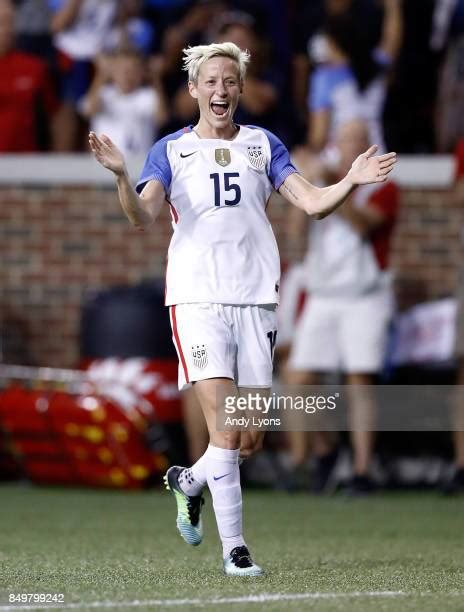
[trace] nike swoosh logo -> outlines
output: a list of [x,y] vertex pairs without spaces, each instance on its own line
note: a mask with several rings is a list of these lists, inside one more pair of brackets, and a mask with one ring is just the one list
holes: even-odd
[[215,477],[217,476],[213,476],[213,479],[216,481],[221,479],[230,474],[231,473],[226,473],[228,474],[225,474],[221,476]]
[[194,154],[199,151],[194,151],[194,152],[187,154],[180,153],[180,157],[183,158],[185,158],[190,156]]

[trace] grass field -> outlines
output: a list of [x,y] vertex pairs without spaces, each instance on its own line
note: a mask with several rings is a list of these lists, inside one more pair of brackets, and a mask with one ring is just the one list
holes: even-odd
[[437,494],[417,493],[380,495],[369,499],[318,498],[302,495],[255,491],[245,493],[245,525],[247,538],[255,558],[268,572],[265,577],[250,579],[226,578],[221,571],[219,543],[209,498],[205,507],[205,540],[200,547],[192,548],[183,543],[175,530],[175,504],[170,494],[159,491],[139,493],[29,487],[9,484],[0,486],[0,611],[12,609],[38,609],[24,604],[9,608],[8,593],[65,593],[65,604],[62,609],[173,610],[303,610],[361,612],[366,610],[439,612],[464,610],[464,499],[444,499]]

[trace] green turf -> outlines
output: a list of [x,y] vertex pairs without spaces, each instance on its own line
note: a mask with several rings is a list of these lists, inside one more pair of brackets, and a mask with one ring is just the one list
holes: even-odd
[[[198,548],[189,547],[181,540],[175,529],[175,502],[169,494],[159,491],[136,493],[0,485],[0,609],[8,603],[6,592],[65,592],[66,603],[84,602],[193,598],[236,597],[266,593],[401,591],[405,594],[396,598],[345,597],[337,599],[218,605],[210,604],[202,608],[212,610],[304,610],[362,612],[369,610],[396,612],[414,610],[428,612],[464,610],[464,592],[463,499],[445,499],[436,494],[417,493],[381,495],[368,499],[319,498],[271,492],[246,492],[245,497],[245,528],[248,542],[255,558],[269,572],[265,577],[246,580],[227,578],[222,574],[220,549],[209,498],[205,507],[205,541]],[[190,605],[168,609],[196,610],[201,607]],[[169,608],[141,606],[133,609],[138,611]]]

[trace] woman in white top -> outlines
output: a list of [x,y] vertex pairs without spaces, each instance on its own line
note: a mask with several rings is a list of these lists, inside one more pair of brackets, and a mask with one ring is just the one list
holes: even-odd
[[124,47],[111,56],[100,56],[95,77],[91,87],[78,106],[83,116],[90,120],[91,131],[108,134],[123,154],[133,156],[146,154],[155,142],[160,126],[166,121],[167,113],[160,84],[144,82],[146,67],[144,58],[137,50]]
[[385,10],[382,35],[379,46],[373,51],[369,33],[365,33],[365,27],[356,14],[351,11],[331,16],[327,22],[324,35],[326,60],[314,72],[311,78],[308,97],[309,119],[308,143],[313,152],[323,152],[329,159],[332,153],[334,136],[340,126],[354,119],[362,119],[368,124],[370,142],[378,144],[380,152],[385,150],[382,125],[382,116],[387,86],[387,70],[396,57],[402,38],[401,0],[384,0]]

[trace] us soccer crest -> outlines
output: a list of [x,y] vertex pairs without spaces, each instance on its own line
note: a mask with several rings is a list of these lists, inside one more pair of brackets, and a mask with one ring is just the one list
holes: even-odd
[[231,161],[231,154],[229,149],[224,148],[220,148],[215,150],[215,160],[219,165],[223,166],[227,166]]
[[263,151],[261,146],[247,146],[248,153],[248,157],[250,162],[253,167],[259,170],[263,169],[266,163],[266,159]]
[[193,362],[194,366],[198,369],[204,369],[208,362],[207,350],[205,345],[193,345],[192,348],[192,352]]

